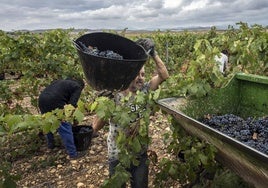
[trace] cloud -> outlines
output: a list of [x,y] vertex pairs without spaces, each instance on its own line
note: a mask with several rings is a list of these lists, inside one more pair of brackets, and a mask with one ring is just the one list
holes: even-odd
[[176,8],[180,6],[182,2],[181,0],[173,1],[175,0],[165,0],[164,2],[164,6],[162,7],[167,8]]
[[91,29],[121,29],[127,27],[130,29],[168,29],[177,27],[210,26],[222,26],[235,25],[235,23],[242,21],[251,24],[259,24],[264,26],[268,26],[268,1],[266,0],[174,0],[137,0],[133,1],[125,0],[105,0],[107,1],[93,0],[88,1],[84,0],[59,0],[55,1],[49,0],[44,1],[28,0],[1,0],[0,4],[1,8],[0,17],[0,29],[8,31],[12,30],[29,29],[27,30],[42,29],[64,28]]

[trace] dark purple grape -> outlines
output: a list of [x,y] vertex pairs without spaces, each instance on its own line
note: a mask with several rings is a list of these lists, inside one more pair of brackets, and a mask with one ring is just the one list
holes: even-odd
[[[208,117],[200,120],[200,121],[205,124],[241,142],[257,150],[266,154],[268,154],[268,117],[255,119],[256,118],[250,117],[246,118],[245,120],[238,116],[231,114],[226,114],[224,115],[219,115],[221,116],[214,115],[206,116]],[[253,135],[257,137],[255,139]]]
[[122,60],[123,58],[123,56],[122,56],[117,53],[110,50],[100,51],[96,48],[98,47],[86,47],[86,45],[80,41],[79,42],[79,43],[82,48],[83,52],[91,55],[102,57],[113,59]]

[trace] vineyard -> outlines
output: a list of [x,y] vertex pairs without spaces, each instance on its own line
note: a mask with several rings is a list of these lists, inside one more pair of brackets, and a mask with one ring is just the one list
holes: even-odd
[[[184,96],[197,98],[205,96],[214,89],[224,87],[236,73],[245,73],[268,76],[268,36],[267,29],[259,25],[248,26],[248,24],[239,22],[236,28],[231,26],[223,31],[218,31],[216,27],[212,27],[209,31],[203,32],[184,31],[180,32],[166,31],[156,31],[149,33],[129,34],[125,31],[120,32],[108,31],[128,38],[134,41],[140,38],[152,38],[156,45],[155,49],[166,65],[170,75],[169,79],[164,82],[159,90],[152,92],[149,96],[141,94],[137,96],[136,102],[147,101],[152,107],[152,111],[144,112],[144,116],[154,120],[154,124],[165,123],[170,131],[162,137],[156,139],[164,139],[166,156],[157,161],[158,151],[151,151],[150,164],[158,167],[153,177],[152,187],[164,187],[172,185],[181,185],[181,187],[222,187],[228,185],[235,187],[253,187],[220,164],[215,159],[216,149],[211,145],[187,134],[178,128],[177,124],[171,116],[162,112],[154,102],[159,99],[169,97]],[[14,170],[14,165],[17,161],[33,158],[46,145],[40,137],[40,132],[56,131],[62,119],[72,122],[76,121],[89,124],[95,114],[105,119],[113,117],[123,124],[131,119],[126,112],[126,107],[115,108],[113,101],[106,97],[99,97],[99,92],[86,85],[78,104],[78,108],[68,105],[62,110],[58,110],[41,115],[37,103],[38,96],[41,90],[53,80],[71,77],[84,77],[83,71],[80,62],[73,40],[87,32],[75,33],[72,29],[68,30],[57,29],[41,33],[21,32],[8,33],[0,30],[0,111],[0,138],[1,146],[0,187],[36,187],[35,183],[20,185],[25,177],[24,168]],[[127,154],[139,149],[135,143],[140,143],[144,142],[144,137],[139,137],[136,141],[121,135],[119,142],[131,151],[121,151],[126,155],[123,162],[129,161],[133,158]],[[220,71],[214,57],[223,50],[227,50],[229,55],[229,65],[224,75]],[[116,187],[117,183],[128,179],[123,169],[116,178],[110,179],[104,174],[103,181],[97,186],[108,187]],[[55,156],[34,165],[41,172],[52,166],[59,165],[58,160]],[[154,64],[149,59],[145,66],[148,79],[154,72]],[[97,138],[96,143],[101,144],[106,148],[105,143]],[[143,119],[142,125],[148,126],[149,122]],[[141,125],[140,130],[142,135],[144,130]],[[185,155],[179,152],[183,150]],[[242,138],[241,134],[236,136]]]

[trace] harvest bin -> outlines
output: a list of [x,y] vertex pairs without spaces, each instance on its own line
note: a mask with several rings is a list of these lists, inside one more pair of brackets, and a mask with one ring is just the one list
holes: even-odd
[[190,134],[208,142],[217,148],[216,160],[236,173],[246,181],[259,188],[263,187],[268,188],[268,155],[254,149],[202,123],[197,120],[208,114],[234,114],[244,118],[251,117],[260,117],[267,116],[268,112],[268,77],[241,73],[237,73],[225,87],[220,89],[214,89],[211,94],[205,97],[197,99],[187,99],[182,97],[174,98],[168,98],[162,99],[157,102],[161,109],[172,115],[177,122],[181,126]]
[[[142,47],[131,40],[116,34],[101,32],[96,32],[83,35],[74,41],[82,66],[84,74],[88,83],[93,89],[98,90],[123,90],[127,89],[130,83],[137,75],[139,71],[144,64],[147,60],[148,56],[143,47]],[[110,50],[124,57],[122,60],[107,58],[89,54],[84,52],[81,43],[83,43],[86,47],[90,46],[95,47],[100,51],[105,51]]]
[[91,143],[92,136],[93,132],[93,129],[91,125],[79,125],[77,126],[73,126],[72,128],[74,139],[74,141],[77,151],[84,151],[88,149]]

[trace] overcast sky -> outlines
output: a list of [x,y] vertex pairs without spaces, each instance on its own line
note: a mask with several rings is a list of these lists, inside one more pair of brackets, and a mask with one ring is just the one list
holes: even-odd
[[102,0],[11,0],[0,0],[0,30],[9,31],[25,29],[31,30],[40,29],[70,28],[81,29],[122,29],[127,28],[133,30],[143,29],[156,30],[168,29],[184,27],[205,26],[224,26],[226,29],[229,24],[235,26],[235,23],[242,21],[251,25],[256,24],[268,26],[268,0]]

